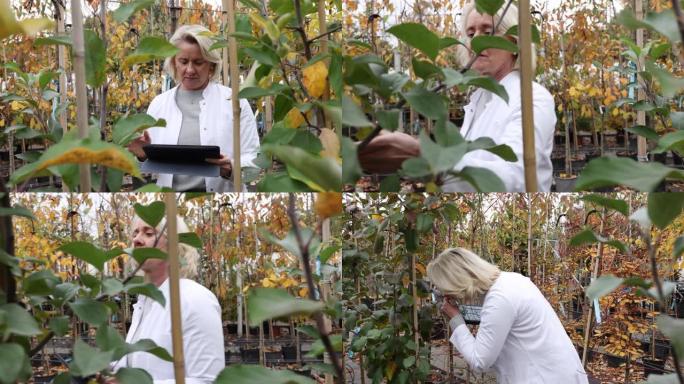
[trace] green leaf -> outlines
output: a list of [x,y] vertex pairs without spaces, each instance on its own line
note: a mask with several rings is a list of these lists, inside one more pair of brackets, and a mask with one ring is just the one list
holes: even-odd
[[134,204],[134,208],[136,215],[151,227],[155,229],[161,221],[165,214],[165,206],[163,202],[159,201],[156,201],[148,205]]
[[475,0],[475,4],[477,12],[481,14],[495,15],[497,11],[501,8],[504,3],[504,0]]
[[388,110],[376,110],[376,118],[380,126],[384,129],[391,132],[395,131],[399,126],[399,122],[401,111],[398,109],[392,109]]
[[123,384],[152,384],[153,380],[149,373],[142,369],[138,368],[121,368],[116,372],[115,376],[118,383]]
[[680,179],[684,179],[684,172],[670,168],[659,163],[640,163],[634,160],[628,158],[606,157],[602,157],[593,160],[585,167],[577,179],[576,184],[576,189],[581,190],[613,186],[616,185],[624,185],[637,190],[646,192],[654,190],[665,178],[672,177]]
[[[294,231],[290,230],[282,240],[262,228],[261,233],[264,238],[271,243],[278,245],[299,258],[301,258],[301,253]],[[320,243],[320,241],[314,232],[313,232],[308,228],[300,228],[300,235],[304,243],[309,243],[309,253],[311,257],[314,257],[316,249]]]
[[202,248],[203,246],[202,240],[200,238],[196,233],[192,232],[185,232],[187,233],[182,233],[178,234],[178,241],[181,243],[187,244],[195,248]]
[[444,38],[440,38],[440,42],[439,49],[441,50],[451,46],[459,44],[464,45],[462,42],[455,38],[451,37],[442,37]]
[[443,72],[440,68],[428,61],[420,60],[414,57],[412,60],[412,66],[415,74],[420,78],[427,79],[436,75]]
[[235,364],[227,367],[221,371],[216,379],[215,384],[251,384],[255,383],[272,384],[315,384],[315,381],[302,375],[286,370],[281,370],[271,369],[257,365],[253,365]]
[[684,129],[684,112],[676,111],[672,112],[670,112],[670,117],[672,121],[672,124],[674,128],[680,130]]
[[488,77],[476,77],[468,80],[466,84],[470,86],[474,86],[482,88],[491,92],[502,98],[507,104],[509,100],[508,95],[504,87],[492,78]]
[[133,14],[142,9],[150,7],[154,4],[154,0],[135,0],[128,3],[120,5],[113,13],[114,19],[121,23],[128,20]]
[[586,290],[586,296],[591,300],[597,299],[602,297],[610,293],[617,288],[623,283],[623,279],[616,277],[612,275],[604,275],[591,282],[590,286]]
[[623,243],[617,240],[613,240],[607,239],[597,234],[590,229],[585,229],[573,237],[570,241],[570,246],[578,246],[600,242],[611,246],[624,253],[628,253],[627,246]]
[[261,181],[257,185],[257,192],[310,192],[312,189],[305,184],[292,178],[285,172],[274,172],[272,173],[267,173]]
[[357,147],[351,139],[345,136],[346,137],[342,137],[341,145],[342,149],[341,149],[343,161],[342,168],[342,178],[344,184],[350,184],[354,185],[359,178],[361,177],[362,173],[361,167],[357,155]]
[[652,129],[648,127],[644,126],[637,125],[632,127],[625,128],[626,131],[646,138],[657,142],[660,138],[660,135]]
[[134,64],[148,62],[157,59],[164,59],[175,55],[180,50],[162,37],[148,36],[142,39],[134,52],[126,57],[125,61],[125,65],[129,66]]
[[24,376],[29,376],[24,374],[25,369],[28,364],[29,375],[30,374],[31,368],[29,359],[24,349],[21,345],[14,343],[4,343],[0,345],[0,371],[3,375],[0,375],[0,383],[15,383],[20,378]]
[[311,154],[302,149],[296,147],[283,145],[264,145],[261,149],[274,155],[281,161],[286,164],[290,176],[305,183],[311,188],[317,191],[340,191],[342,186],[342,168],[334,159],[317,156]]
[[668,133],[663,136],[658,140],[658,144],[656,148],[651,152],[655,153],[660,153],[664,152],[668,150],[673,150],[679,153],[684,153],[684,130],[680,130],[674,132]]
[[260,49],[254,48],[244,48],[243,51],[248,55],[252,57],[257,61],[263,64],[270,66],[275,67],[279,65],[280,59],[278,55],[270,48],[264,46]]
[[4,207],[0,207],[0,217],[5,216],[18,216],[25,217],[30,219],[35,220],[33,213],[28,209],[22,206],[18,205],[14,205],[14,206],[10,208]]
[[661,89],[663,96],[670,98],[674,97],[674,95],[680,93],[684,88],[684,78],[674,76],[668,71],[659,67],[651,61],[646,61],[646,70],[660,83]]
[[654,193],[648,193],[648,214],[651,220],[651,222],[661,229],[665,228],[675,219],[681,214],[684,209],[684,193]]
[[413,108],[423,116],[433,119],[439,119],[445,117],[447,114],[447,109],[443,97],[436,93],[429,91],[421,86],[415,86],[407,92],[402,93],[402,95]]
[[644,28],[658,32],[669,39],[672,43],[676,43],[681,40],[674,13],[671,9],[658,13],[650,13],[645,17],[643,21],[639,21],[635,16],[632,10],[624,9],[617,15],[615,21],[631,29]]
[[[531,32],[532,42],[535,44],[539,45],[541,44],[541,40],[540,33],[539,29],[534,25],[535,24],[531,25]],[[507,35],[514,36],[518,37],[518,25],[514,25],[506,31],[504,35]]]
[[673,259],[677,259],[684,251],[684,236],[679,236],[676,240],[673,247]]
[[155,120],[152,116],[145,114],[133,114],[133,115],[122,117],[115,123],[112,135],[113,142],[119,145],[124,146],[128,145],[138,134],[151,127],[165,127],[167,122],[163,119]]
[[127,344],[123,349],[123,355],[130,353],[137,352],[146,352],[151,354],[165,361],[173,361],[172,356],[163,348],[157,345],[153,340],[149,339],[142,339],[133,344]]
[[426,213],[420,213],[417,217],[416,226],[416,230],[420,233],[426,232],[432,229],[433,227],[434,220],[434,216],[432,214]]
[[402,364],[403,367],[407,369],[414,365],[416,360],[416,358],[414,354],[403,359]]
[[402,164],[401,170],[404,175],[413,178],[419,178],[431,175],[430,165],[426,159],[422,157],[416,157],[405,160]]
[[399,175],[394,174],[384,178],[380,183],[380,192],[399,192],[401,187]]
[[505,191],[505,186],[503,182],[496,174],[488,169],[468,166],[462,169],[457,175],[468,182],[479,192],[501,192]]
[[46,270],[42,270],[33,273],[24,279],[23,284],[23,290],[28,295],[46,296],[52,294],[53,289],[62,281],[50,270]]
[[113,351],[100,351],[99,349],[91,347],[80,339],[77,339],[73,351],[73,361],[70,365],[71,373],[81,377],[89,376],[97,373],[107,368],[112,359]]
[[670,338],[671,343],[678,356],[684,355],[684,319],[677,319],[660,313],[657,318],[657,324],[659,329],[666,337]]
[[160,305],[165,306],[165,298],[163,294],[154,284],[150,283],[130,283],[125,286],[125,288],[128,294],[141,294],[148,297],[153,300],[159,303]]
[[35,319],[23,308],[17,304],[13,303],[0,305],[0,331],[6,335],[11,334],[22,336],[34,336],[41,333],[39,326]]
[[515,162],[518,160],[517,157],[513,151],[508,145],[502,144],[496,144],[491,138],[485,137],[481,137],[468,143],[467,153],[476,150],[486,150],[498,156],[507,161],[511,162]]
[[86,83],[94,88],[99,87],[105,80],[106,50],[103,42],[97,34],[91,30],[85,30],[84,33],[86,56],[85,54]]
[[367,118],[362,109],[349,97],[343,94],[342,99],[342,124],[347,126],[360,127],[368,127],[373,125]]
[[484,35],[479,35],[474,37],[471,41],[471,49],[477,54],[478,54],[487,49],[493,48],[505,50],[510,52],[517,53],[518,51],[518,46],[505,38],[500,36]]
[[107,321],[110,309],[104,303],[85,297],[80,297],[73,302],[68,304],[78,317],[89,324],[97,326]]
[[44,37],[39,37],[34,40],[34,46],[36,47],[46,45],[62,45],[71,46],[72,44],[71,35],[63,34],[65,35],[55,35]]
[[247,300],[247,306],[250,326],[257,326],[265,320],[283,317],[287,317],[301,315],[308,315],[321,310],[324,308],[324,303],[306,299],[296,298],[292,296],[285,290],[272,288],[260,288],[256,287],[249,290],[249,296]]
[[50,319],[48,327],[56,336],[61,337],[68,333],[70,324],[70,320],[68,316],[58,316]]
[[440,48],[440,38],[426,27],[425,25],[417,23],[402,23],[404,24],[395,25],[385,31],[395,36],[406,44],[419,50],[427,55],[430,59],[434,60],[438,55]]
[[168,257],[167,253],[157,248],[152,248],[145,247],[141,248],[136,248],[132,250],[131,255],[139,264],[143,264],[145,260],[153,258],[156,259],[161,259],[166,260]]
[[102,250],[96,247],[91,243],[83,241],[77,241],[62,245],[58,249],[88,263],[96,268],[97,270],[102,271],[105,263],[116,255],[110,257]]
[[[321,356],[327,351],[321,339],[317,339],[311,346],[311,350],[305,355],[309,357],[314,357]],[[332,346],[335,351],[342,351],[342,335],[335,334],[329,336]]]
[[119,348],[124,347],[126,343],[123,338],[116,329],[105,324],[104,324],[98,328],[96,335],[96,342],[98,347],[102,350],[113,350]]
[[458,85],[462,84],[465,78],[459,71],[454,70],[450,68],[442,68],[442,72],[445,78],[445,86],[448,88]]
[[627,203],[623,200],[617,199],[613,199],[597,194],[593,194],[589,195],[585,195],[580,198],[581,200],[592,203],[596,205],[617,211],[621,213],[626,216],[630,215],[629,214],[629,207]]
[[467,144],[463,143],[448,147],[443,147],[431,140],[426,131],[421,131],[419,139],[421,156],[426,159],[433,174],[452,170],[455,165],[461,160],[467,149]]
[[120,280],[113,278],[106,278],[102,280],[102,293],[106,295],[113,296],[117,294],[123,290],[124,286]]
[[274,84],[269,88],[251,87],[247,87],[241,90],[238,95],[240,99],[241,98],[249,99],[258,98],[266,96],[270,96],[277,95],[281,93],[286,90],[291,89],[287,86],[282,84]]

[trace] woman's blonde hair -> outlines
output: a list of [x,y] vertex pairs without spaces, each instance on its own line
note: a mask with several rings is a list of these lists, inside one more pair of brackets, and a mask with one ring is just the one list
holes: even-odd
[[[211,31],[205,27],[200,25],[183,25],[178,28],[172,36],[169,42],[177,47],[184,41],[191,44],[197,44],[204,59],[215,65],[211,78],[214,81],[218,81],[220,76],[222,65],[222,60],[217,50],[208,50],[215,43],[211,38]],[[178,81],[175,65],[175,55],[165,59],[164,65],[164,69],[177,83]]]
[[[509,8],[501,21],[499,28],[495,33],[501,35],[505,33],[512,27],[518,25],[519,10],[515,4],[510,4]],[[469,1],[464,7],[462,11],[461,22],[461,33],[460,40],[469,47],[471,39],[467,35],[467,23],[469,15],[474,11],[477,12],[474,1]],[[461,45],[457,46],[457,58],[461,66],[465,66],[469,61],[471,56],[469,49]],[[493,28],[498,23],[505,8],[503,5],[497,12],[493,20]],[[536,71],[536,46],[533,42],[532,47],[532,71]],[[519,55],[516,55],[516,59],[514,69],[518,70],[520,67]],[[517,44],[517,36],[511,36]]]
[[[178,254],[180,265],[179,273],[181,278],[184,278],[194,280],[197,278],[198,274],[200,255],[197,249],[185,243],[178,243]],[[178,234],[189,232],[191,232],[187,224],[181,216],[177,216],[176,224]],[[167,230],[166,225],[166,217],[164,217],[156,227],[156,232],[158,233],[163,230],[165,235]],[[133,220],[133,224],[137,220],[143,220],[136,215]]]
[[464,248],[451,248],[444,251],[436,258],[427,265],[427,274],[430,281],[445,295],[453,296],[460,300],[478,300],[488,291],[500,274],[499,268],[483,259],[476,254]]

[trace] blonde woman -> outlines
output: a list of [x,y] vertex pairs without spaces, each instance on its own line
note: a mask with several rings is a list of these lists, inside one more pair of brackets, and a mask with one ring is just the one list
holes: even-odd
[[[554,310],[538,289],[528,278],[516,273],[500,271],[498,267],[489,263],[465,248],[451,248],[443,252],[427,266],[428,279],[446,296],[441,309],[450,319],[452,334],[450,340],[471,368],[478,371],[495,370],[498,383],[515,384],[586,384],[588,380],[577,353]],[[455,302],[483,300],[480,325],[475,336],[470,333]]]
[[[180,242],[178,248],[181,265],[180,294],[184,356],[185,360],[185,382],[191,384],[211,384],[225,365],[221,311],[218,301],[212,292],[194,281],[198,272],[199,255],[196,249]],[[145,279],[159,288],[166,300],[166,307],[141,294],[134,308],[131,324],[126,337],[126,343],[134,343],[143,339],[150,339],[168,351],[172,351],[168,262],[161,259],[147,259],[141,267],[145,274]],[[173,364],[146,352],[137,352],[126,355],[115,364],[114,370],[124,367],[141,368],[147,371],[154,380],[155,384],[175,384]],[[131,236],[134,248],[155,247],[165,251],[167,246],[166,233],[159,233],[165,226],[165,219],[155,229],[139,218],[134,218]],[[187,225],[179,216],[177,222],[177,233],[189,232]]]
[[[160,174],[156,184],[165,187],[170,187],[177,191],[216,192],[227,192],[238,191],[244,187],[234,190],[231,182],[233,151],[233,114],[230,100],[232,96],[231,89],[218,83],[222,62],[218,50],[209,50],[214,41],[209,37],[210,31],[201,25],[185,25],[178,28],[169,41],[179,49],[179,53],[165,60],[164,69],[179,85],[157,96],[150,104],[147,113],[157,119],[162,118],[166,120],[166,127],[148,129],[144,134],[129,145],[129,150],[141,160],[147,158],[142,147],[147,144],[216,145],[220,147],[221,159],[207,159],[207,161],[221,166],[220,177],[206,177],[186,175]],[[259,141],[254,114],[247,100],[240,100],[241,113],[240,120],[240,147],[242,167],[255,167],[253,162],[259,151]]]
[[[482,88],[476,89],[469,97],[469,103],[464,108],[464,120],[460,130],[461,136],[470,142],[486,136],[496,143],[509,145],[517,157],[517,162],[509,162],[484,149],[468,152],[454,167],[454,171],[460,171],[467,167],[485,168],[496,174],[502,181],[506,192],[524,192],[526,188],[524,175],[520,77],[518,55],[506,50],[491,48],[483,51],[473,63],[471,68],[482,75],[490,76],[504,87],[509,97],[509,102]],[[540,192],[549,192],[553,181],[551,157],[556,119],[553,96],[541,85],[535,82],[532,90],[536,157],[537,187]],[[386,173],[396,171],[406,159],[420,155],[420,146],[418,140],[403,133],[396,132],[381,135],[374,139],[358,155],[363,168],[369,172]],[[463,8],[460,40],[466,45],[458,45],[458,58],[463,68],[475,56],[470,47],[471,40],[477,36],[490,35],[501,19],[495,34],[501,36],[511,27],[517,25],[518,9],[513,3],[503,14],[505,6],[501,8],[494,17],[477,13],[474,2],[470,2]],[[474,187],[464,180],[452,178],[441,187],[446,192],[475,192]],[[516,37],[506,36],[510,40],[517,43]],[[534,68],[536,59],[533,53],[532,59]]]

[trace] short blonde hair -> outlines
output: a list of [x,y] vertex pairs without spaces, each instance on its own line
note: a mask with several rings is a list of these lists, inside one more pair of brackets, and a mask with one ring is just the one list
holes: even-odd
[[451,248],[444,251],[436,258],[427,265],[427,274],[430,281],[445,295],[453,296],[460,300],[472,301],[480,299],[490,288],[500,274],[499,268],[483,259],[476,254],[464,248]]
[[[499,29],[494,33],[502,35],[512,27],[518,25],[519,10],[515,4],[510,4],[509,8],[501,21]],[[474,1],[469,1],[464,7],[462,11],[461,26],[461,33],[460,40],[469,47],[471,39],[466,34],[468,17],[473,11],[477,12]],[[457,48],[457,58],[461,66],[465,66],[470,60],[470,50],[460,44]],[[536,45],[532,43],[532,68],[533,74],[536,70]],[[494,27],[497,24],[506,6],[502,6],[497,12],[494,18]],[[519,70],[520,64],[519,55],[516,55],[516,59],[514,69]],[[518,39],[517,36],[511,36],[517,43]]]
[[[218,52],[220,50],[208,50],[214,43],[210,36],[211,31],[205,27],[200,25],[183,25],[177,29],[169,41],[172,44],[178,48],[181,42],[185,42],[198,45],[204,59],[214,64],[214,70],[211,77],[211,81],[218,81],[221,73],[222,63],[221,57]],[[164,66],[164,70],[176,81],[178,81],[175,65],[175,59],[176,55],[165,59]]]
[[[185,243],[178,243],[178,254],[180,265],[179,273],[181,278],[184,278],[194,280],[197,278],[198,274],[200,255],[197,249]],[[178,234],[182,233],[191,232],[187,224],[181,216],[177,216],[176,225]],[[166,229],[166,217],[164,217],[156,227],[156,232],[158,233],[163,230],[165,235]],[[143,220],[136,215],[133,220],[134,224],[136,220]]]

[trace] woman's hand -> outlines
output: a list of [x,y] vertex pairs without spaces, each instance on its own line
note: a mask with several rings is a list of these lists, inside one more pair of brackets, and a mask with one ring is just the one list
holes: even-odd
[[417,139],[404,133],[396,132],[391,133],[382,133],[369,142],[367,146],[358,152],[358,156],[360,164],[364,171],[371,173],[378,173],[383,174],[396,172],[402,165],[404,161],[420,154],[420,146]]
[[440,309],[446,316],[450,319],[459,314],[460,312],[457,305],[453,305],[450,297],[445,297],[441,306]]
[[223,154],[221,154],[219,159],[214,159],[208,158],[204,160],[211,164],[220,165],[220,176],[227,179],[231,176],[232,172],[232,164],[231,159],[227,157]]
[[142,161],[146,159],[146,156],[142,148],[146,145],[151,143],[151,139],[147,131],[144,131],[143,135],[142,135],[135,139],[130,142],[128,146],[128,150],[134,154],[138,159]]

